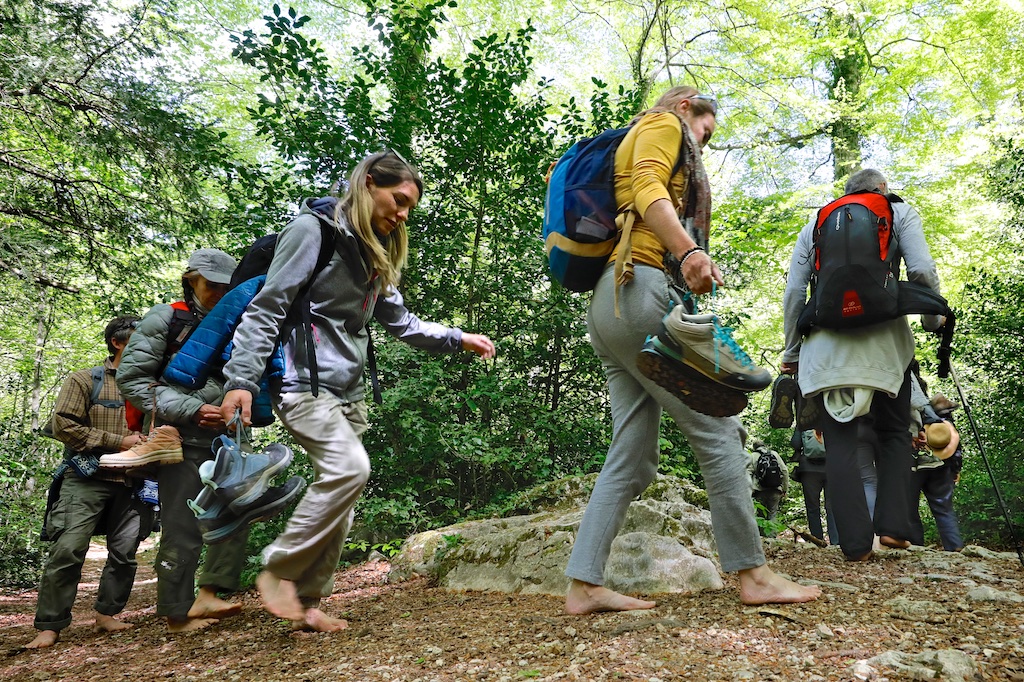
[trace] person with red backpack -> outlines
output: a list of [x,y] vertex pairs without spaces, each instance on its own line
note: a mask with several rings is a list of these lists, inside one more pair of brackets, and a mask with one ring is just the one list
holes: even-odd
[[[784,298],[785,350],[782,357],[782,372],[797,375],[802,395],[817,402],[820,428],[829,452],[826,458],[827,492],[833,508],[842,551],[848,561],[863,561],[871,558],[875,533],[884,547],[907,548],[912,532],[908,508],[913,460],[910,432],[910,402],[909,365],[914,356],[914,338],[897,296],[901,261],[905,263],[908,281],[938,298],[939,280],[917,212],[895,195],[889,193],[886,178],[876,169],[863,169],[848,177],[844,196],[820,210],[800,232],[792,255]],[[857,430],[867,423],[877,437],[876,462],[878,485],[874,516],[869,511],[856,453],[863,437]],[[937,331],[946,322],[943,316],[923,315],[924,328]]]
[[[149,434],[148,440],[115,457],[104,458],[103,464],[129,469],[136,464],[157,464],[162,532],[156,563],[157,582],[157,615],[165,616],[171,633],[203,628],[241,611],[241,604],[221,600],[217,593],[237,591],[246,556],[247,529],[224,543],[209,546],[196,593],[196,574],[203,545],[202,533],[188,501],[196,497],[203,488],[199,468],[202,463],[213,458],[212,444],[217,437],[228,432],[219,410],[223,381],[217,371],[198,389],[188,389],[161,381],[162,373],[172,356],[179,350],[194,329],[224,295],[237,262],[222,250],[205,248],[192,253],[182,278],[183,302],[156,305],[142,318],[125,351],[115,379],[123,394],[145,421],[142,431]],[[183,461],[165,463],[165,457],[176,448]]]

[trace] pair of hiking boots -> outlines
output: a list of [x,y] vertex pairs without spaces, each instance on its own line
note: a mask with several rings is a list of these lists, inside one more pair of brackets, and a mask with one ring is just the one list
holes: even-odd
[[781,374],[772,383],[772,396],[769,414],[769,425],[773,428],[789,428],[796,422],[798,430],[802,431],[818,428],[818,423],[820,412],[818,402],[815,398],[806,399],[801,392],[795,375]]
[[244,530],[252,523],[271,518],[279,513],[304,490],[307,481],[299,476],[292,476],[283,485],[271,486],[275,476],[287,468],[293,457],[292,451],[284,445],[273,443],[260,453],[243,453],[239,443],[225,435],[220,435],[213,443],[215,458],[202,463],[198,470],[204,487],[194,500],[188,500],[188,506],[196,516],[204,543],[213,544],[225,541]]
[[[270,487],[274,477],[287,468],[293,457],[291,450],[280,444],[271,444],[263,453],[244,453],[239,444],[225,434],[215,439],[212,447],[216,458],[202,463],[198,470],[204,487],[196,498],[188,501],[188,506],[195,513],[205,544],[212,544],[224,541],[244,530],[249,524],[275,516],[303,491],[307,482],[302,478],[294,475],[281,486]],[[182,439],[177,429],[169,424],[155,428],[147,437],[128,450],[118,453],[102,455],[98,464],[104,468],[136,471],[144,469],[152,470],[155,465],[175,464],[183,461]]]
[[677,397],[691,409],[704,414],[721,417],[738,414],[748,405],[748,393],[764,390],[772,380],[768,371],[757,366],[732,337],[730,328],[722,326],[715,314],[693,315],[685,313],[682,306],[676,306],[663,320],[662,330],[656,335],[648,338],[636,361],[640,372]]

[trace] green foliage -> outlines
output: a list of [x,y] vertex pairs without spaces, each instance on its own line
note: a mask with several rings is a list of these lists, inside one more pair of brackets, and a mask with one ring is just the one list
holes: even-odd
[[584,299],[549,286],[538,240],[545,172],[558,150],[576,138],[611,125],[621,125],[639,106],[634,92],[608,93],[601,82],[585,109],[573,99],[558,118],[545,98],[546,83],[532,80],[530,46],[535,30],[529,25],[510,34],[478,36],[462,62],[454,65],[427,56],[448,2],[418,6],[398,0],[367,14],[378,43],[352,47],[355,68],[339,77],[316,42],[301,35],[308,18],[275,6],[261,35],[249,30],[236,39],[235,56],[259,71],[275,96],[263,95],[249,110],[258,128],[310,183],[325,187],[368,152],[389,145],[418,163],[428,185],[423,207],[409,222],[411,254],[402,289],[410,308],[422,316],[490,335],[498,343],[499,359],[487,364],[465,356],[431,356],[376,334],[379,372],[386,398],[364,440],[373,460],[374,473],[359,506],[360,518],[378,540],[453,521],[539,481],[594,469],[603,455],[608,436],[602,374],[584,333]]

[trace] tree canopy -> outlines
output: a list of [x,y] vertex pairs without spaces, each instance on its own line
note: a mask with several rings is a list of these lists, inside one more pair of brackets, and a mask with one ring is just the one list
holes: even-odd
[[[421,168],[428,188],[410,223],[411,262],[401,287],[410,307],[426,318],[489,334],[500,350],[493,363],[423,355],[374,331],[385,398],[365,439],[376,469],[359,512],[364,543],[386,543],[416,530],[502,509],[522,486],[599,467],[610,435],[603,373],[585,335],[586,296],[571,294],[548,281],[539,234],[547,168],[576,139],[628,121],[670,84],[692,84],[720,99],[719,131],[706,154],[715,196],[712,249],[729,286],[713,303],[757,361],[774,367],[782,347],[781,297],[795,233],[849,172],[865,165],[883,169],[894,188],[921,212],[947,296],[962,315],[954,363],[1016,522],[1024,520],[1018,431],[1011,416],[1024,401],[1019,369],[1024,143],[1021,43],[1024,11],[1010,1],[808,3],[801,0],[727,3],[678,0],[506,3],[489,0],[351,0],[294,6],[250,2],[7,0],[0,7],[0,296],[5,314],[0,322],[0,416],[4,419],[0,495],[18,513],[0,535],[0,578],[24,580],[4,557],[40,550],[33,529],[41,485],[60,452],[37,434],[64,376],[103,357],[101,329],[108,318],[175,298],[184,255],[198,246],[218,246],[239,255],[256,236],[278,230],[302,197],[328,193],[366,153],[393,147]],[[985,471],[969,438],[968,461],[958,496],[968,534],[998,544],[1008,542]],[[682,434],[665,429],[662,470],[700,478]],[[785,451],[789,434],[768,429],[768,395],[756,396],[743,418],[751,432]],[[955,395],[955,385],[934,381],[934,340],[921,332],[918,353],[934,384]]]

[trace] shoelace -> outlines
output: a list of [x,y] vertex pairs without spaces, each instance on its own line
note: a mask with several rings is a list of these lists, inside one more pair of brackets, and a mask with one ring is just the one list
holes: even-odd
[[725,346],[736,360],[740,362],[745,368],[753,368],[754,364],[752,360],[732,337],[732,328],[722,326],[719,321],[717,314],[713,319],[714,330],[713,337],[716,342],[714,345],[715,351],[715,368],[716,374],[719,370],[719,345]]
[[[744,367],[749,369],[755,367],[753,361],[732,337],[733,328],[721,326],[718,314],[714,314],[714,306],[717,290],[717,285],[713,280],[709,308],[713,315],[713,334],[715,358],[715,373],[720,372],[720,345],[725,346],[736,360],[740,362]],[[693,312],[698,312],[695,304]]]

